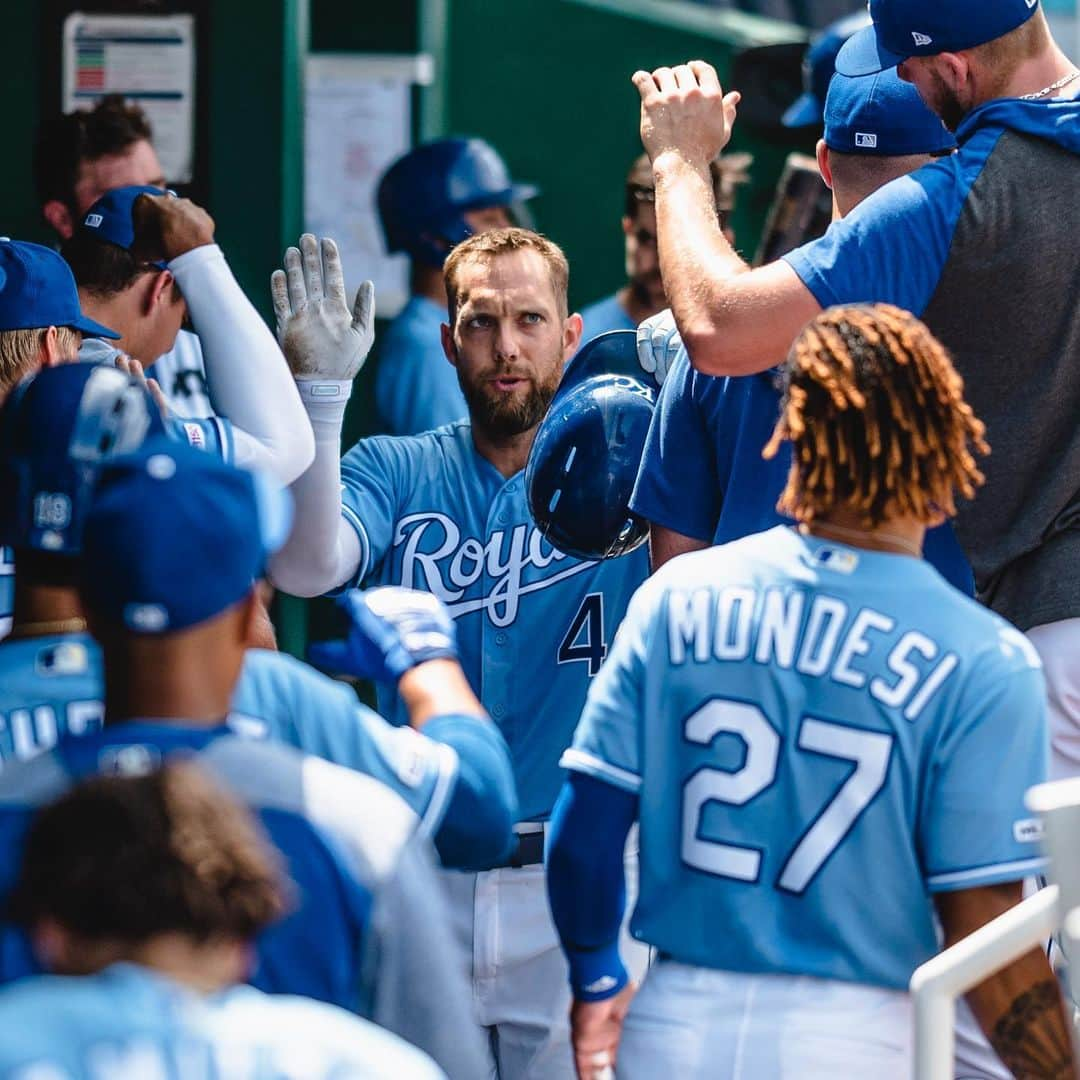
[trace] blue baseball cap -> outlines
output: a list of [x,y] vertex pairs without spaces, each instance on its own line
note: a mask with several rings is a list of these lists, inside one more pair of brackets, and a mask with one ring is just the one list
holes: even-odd
[[[127,250],[132,248],[135,238],[133,216],[134,202],[143,194],[159,196],[176,194],[168,190],[146,185],[131,185],[110,190],[93,204],[84,216],[80,226],[83,232],[105,242]],[[165,270],[165,262],[156,262],[151,264]]]
[[52,326],[73,328],[89,336],[119,339],[119,334],[82,314],[76,284],[71,269],[58,253],[44,246],[22,241],[0,240],[0,332],[25,329],[40,329]]
[[826,27],[812,41],[803,60],[803,83],[804,91],[783,114],[782,123],[785,127],[794,128],[820,125],[823,119],[825,104],[830,81],[834,73],[837,54],[848,39],[871,24],[869,12],[863,9],[837,20]]
[[1030,19],[1039,8],[1038,0],[870,0],[869,7],[873,25],[850,38],[837,56],[836,71],[850,77],[872,74],[895,66],[909,58],[965,50],[1002,37]]
[[829,149],[845,153],[869,156],[898,156],[916,154],[942,154],[956,149],[956,141],[937,115],[928,108],[914,87],[900,79],[894,68],[877,74],[856,78],[835,75],[830,84],[826,101],[824,140]]
[[0,409],[0,544],[64,555],[76,555],[80,551],[82,525],[97,469],[109,456],[134,451],[149,434],[165,432],[158,408],[143,385],[112,365],[73,363],[44,369],[15,386]]
[[86,609],[96,617],[137,634],[175,633],[213,618],[241,600],[264,573],[268,559],[286,540],[292,524],[292,501],[287,491],[262,475],[233,467],[213,456],[163,437],[150,439],[135,453],[110,459],[101,467],[84,525],[80,591]]

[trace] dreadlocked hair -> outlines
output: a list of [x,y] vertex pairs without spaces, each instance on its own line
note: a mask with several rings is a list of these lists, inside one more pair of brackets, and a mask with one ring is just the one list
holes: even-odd
[[772,459],[785,439],[792,443],[792,466],[777,508],[806,524],[841,508],[860,513],[864,527],[875,528],[888,518],[905,515],[930,524],[939,514],[955,515],[955,493],[971,500],[983,479],[974,455],[989,453],[984,426],[963,398],[963,383],[944,348],[923,323],[909,313],[889,304],[831,307],[808,324],[795,341],[784,369],[782,413],[762,456]]

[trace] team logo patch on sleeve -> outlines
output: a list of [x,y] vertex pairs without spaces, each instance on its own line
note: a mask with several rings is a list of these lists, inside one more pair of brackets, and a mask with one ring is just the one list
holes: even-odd
[[187,439],[190,445],[198,449],[206,449],[206,435],[201,425],[191,422],[185,422],[183,426]]

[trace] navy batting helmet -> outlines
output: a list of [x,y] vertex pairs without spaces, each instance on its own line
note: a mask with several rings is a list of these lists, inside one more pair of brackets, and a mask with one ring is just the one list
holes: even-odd
[[441,268],[450,248],[468,237],[471,232],[463,216],[466,211],[520,203],[536,195],[538,187],[513,182],[502,158],[487,142],[477,138],[448,138],[420,145],[396,160],[380,178],[377,194],[377,203],[388,252],[404,252],[433,266]]
[[570,363],[548,413],[539,428],[526,466],[525,483],[531,513],[543,536],[560,551],[582,559],[604,559],[626,554],[641,545],[648,536],[648,522],[628,509],[654,408],[658,386],[638,365],[635,331],[615,331],[603,334],[586,344]]
[[111,455],[135,450],[151,432],[164,433],[164,426],[151,396],[129,376],[113,366],[73,363],[44,369],[15,387],[0,410],[0,544],[72,556],[80,552],[82,521],[98,465]]

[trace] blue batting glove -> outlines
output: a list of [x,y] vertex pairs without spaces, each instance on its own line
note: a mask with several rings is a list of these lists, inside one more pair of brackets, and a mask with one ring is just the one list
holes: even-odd
[[349,616],[351,627],[347,639],[311,645],[308,651],[308,659],[321,669],[394,684],[410,669],[426,661],[441,658],[457,659],[456,627],[442,603],[433,594],[401,587],[382,587],[365,591],[351,589],[337,601]]

